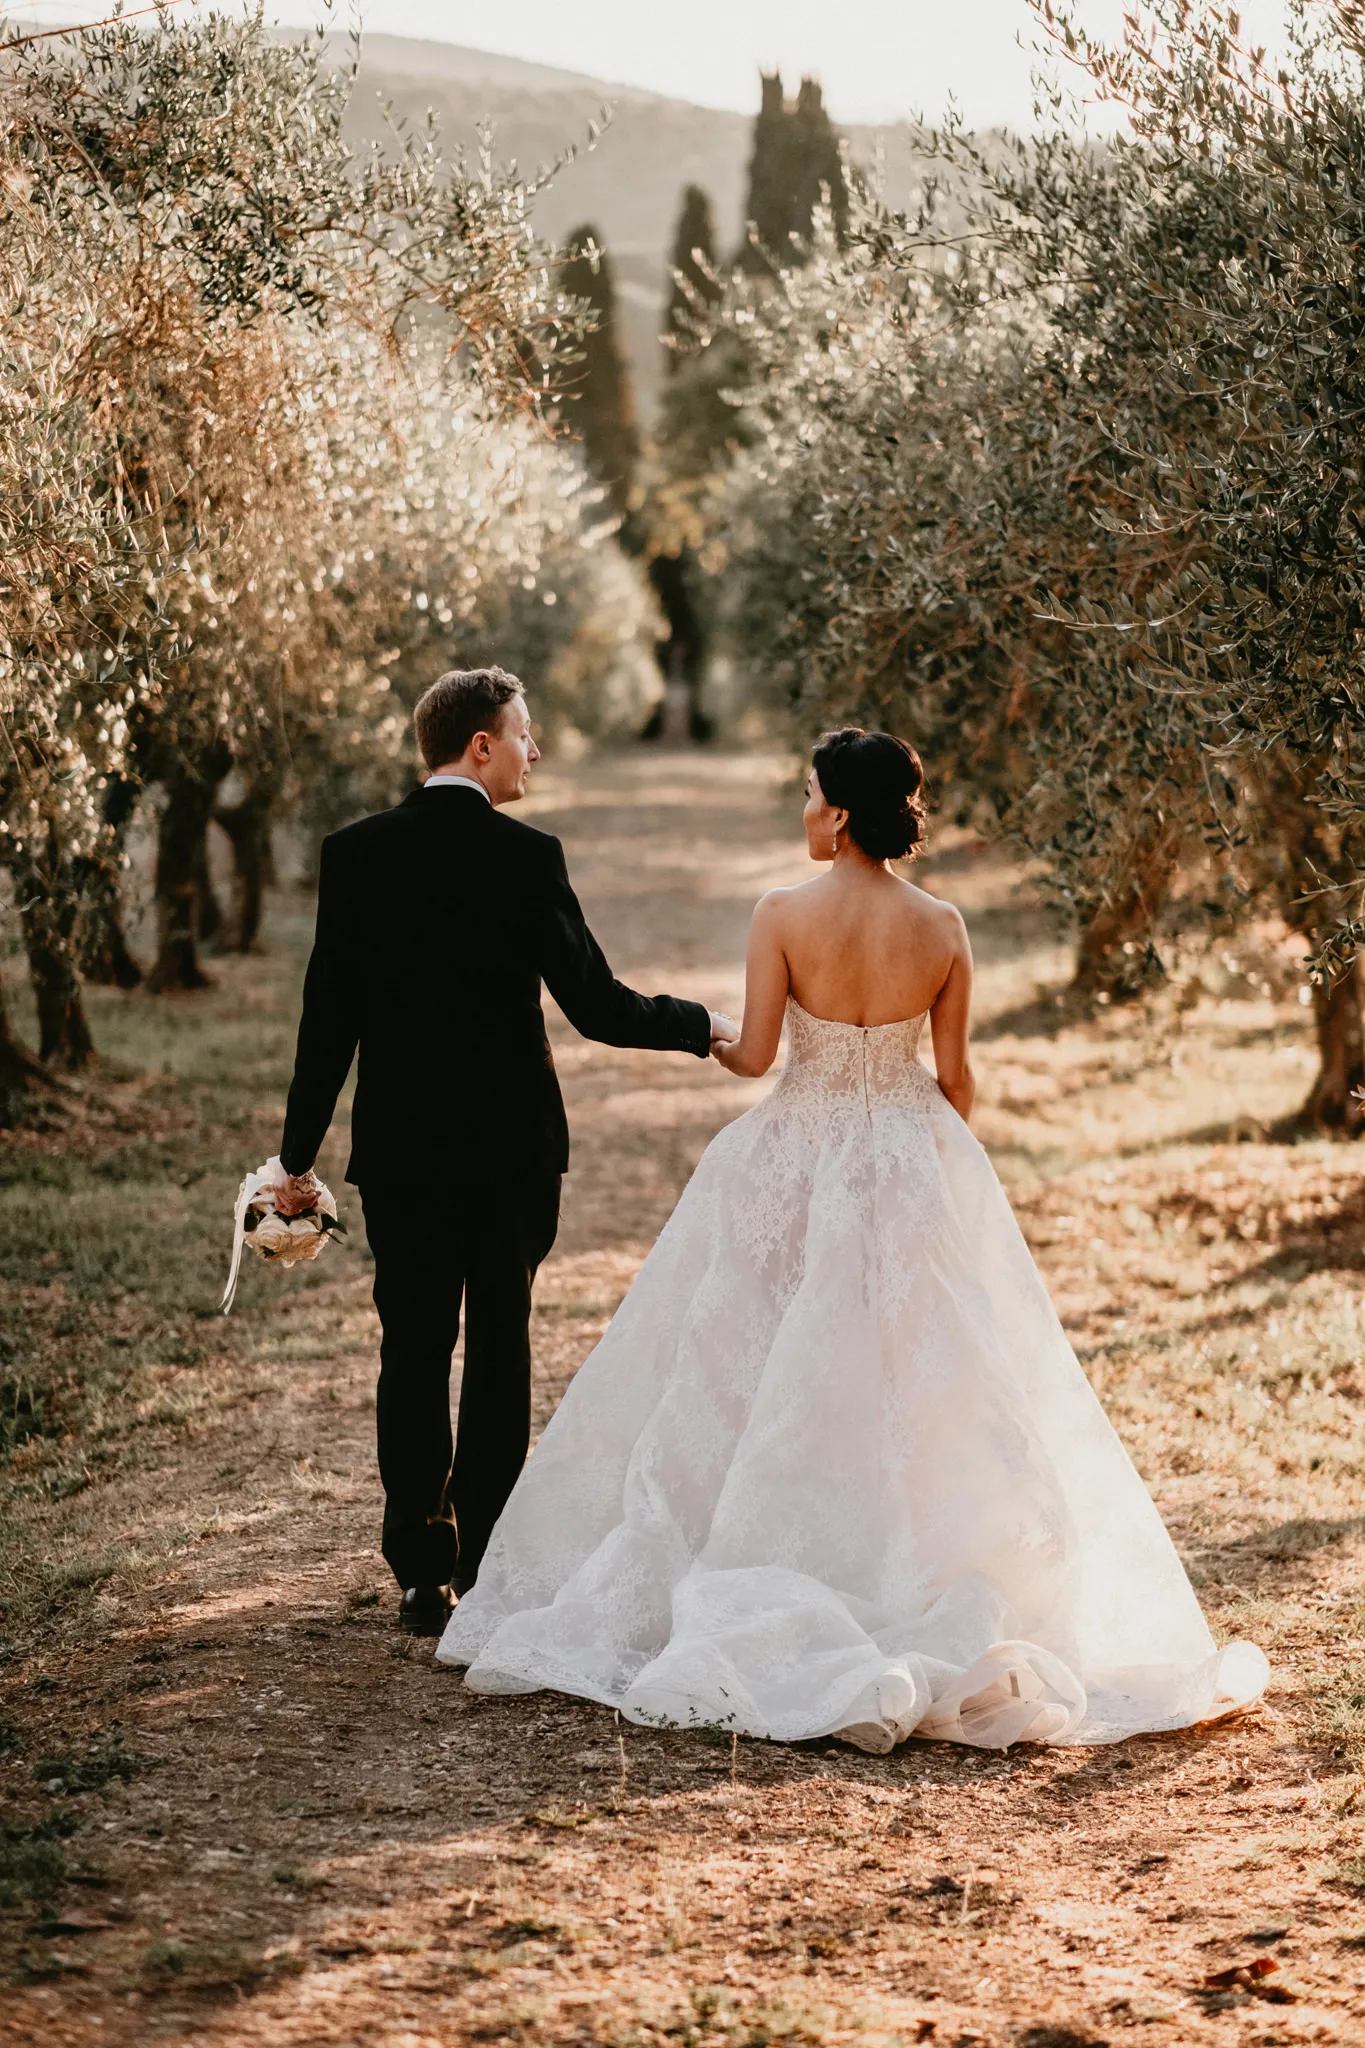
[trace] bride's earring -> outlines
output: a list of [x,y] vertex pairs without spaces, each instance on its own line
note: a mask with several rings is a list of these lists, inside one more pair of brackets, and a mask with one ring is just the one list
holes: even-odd
[[839,851],[840,841],[840,837],[839,828],[836,828],[833,834],[832,843],[832,858],[837,859]]

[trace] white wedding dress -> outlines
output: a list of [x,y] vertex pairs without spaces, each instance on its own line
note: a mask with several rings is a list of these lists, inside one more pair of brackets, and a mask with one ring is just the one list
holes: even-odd
[[987,1156],[916,1056],[923,1018],[868,1028],[817,1019],[789,1003],[787,1066],[770,1095],[715,1138],[611,1325],[572,1383],[505,1508],[473,1589],[457,1606],[436,1653],[481,1693],[552,1689],[602,1702],[643,1724],[711,1724],[778,1741],[837,1735],[877,1753],[914,1734],[997,1748],[1022,1740],[1088,1744],[1190,1725],[1252,1702],[1267,1682],[1266,1657],[1249,1642],[1217,1649],[1159,1515],[1075,1359]]

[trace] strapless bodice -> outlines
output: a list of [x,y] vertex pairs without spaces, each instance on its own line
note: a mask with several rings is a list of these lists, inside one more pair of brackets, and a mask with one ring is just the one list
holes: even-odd
[[845,1099],[864,1107],[899,1104],[920,1109],[940,1097],[935,1080],[917,1056],[926,1014],[877,1026],[861,1026],[814,1016],[789,996],[786,1011],[788,1061],[778,1086],[783,1095],[815,1095]]

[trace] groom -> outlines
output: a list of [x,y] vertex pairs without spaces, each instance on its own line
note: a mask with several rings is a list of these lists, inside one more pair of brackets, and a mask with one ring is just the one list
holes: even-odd
[[[334,833],[322,845],[317,921],[280,1156],[288,1178],[278,1200],[287,1214],[310,1205],[313,1165],[358,1048],[348,1181],[358,1184],[375,1265],[374,1298],[383,1330],[377,1404],[379,1470],[385,1492],[382,1551],[402,1589],[401,1624],[415,1633],[439,1634],[458,1595],[473,1583],[487,1540],[525,1461],[530,1431],[529,1323],[533,1277],[557,1235],[561,1177],[568,1165],[568,1130],[541,1009],[542,981],[581,1034],[609,1044],[706,1054],[736,1027],[694,1001],[640,995],[616,981],[577,904],[558,839],[507,816],[538,756],[521,682],[498,668],[444,674],[416,704],[416,739],[431,775],[398,806]],[[454,1445],[447,1383],[464,1299],[465,1361]]]

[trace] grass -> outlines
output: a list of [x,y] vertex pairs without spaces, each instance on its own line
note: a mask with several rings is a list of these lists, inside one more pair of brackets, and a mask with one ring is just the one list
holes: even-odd
[[[155,1465],[162,1442],[253,1396],[252,1363],[286,1354],[325,1356],[326,1332],[265,1343],[247,1319],[218,1317],[237,1181],[278,1143],[278,1110],[287,1087],[299,953],[306,943],[308,908],[302,902],[275,923],[276,953],[266,960],[222,963],[220,988],[200,1002],[92,989],[87,994],[102,1059],[88,1096],[56,1133],[15,1134],[0,1153],[0,1454],[7,1513],[0,1514],[0,1578],[11,1648],[58,1603],[65,1619],[86,1612],[101,1586],[138,1584],[194,1538],[192,1529],[161,1526],[138,1541],[83,1545],[75,1557],[46,1541],[52,1505]],[[24,992],[17,982],[11,992],[23,1019]]]
[[73,1817],[59,1812],[29,1825],[0,1823],[0,1907],[23,1907],[43,1902],[54,1896],[66,1882],[69,1866],[64,1841],[75,1826]]
[[115,1730],[100,1737],[81,1752],[42,1756],[32,1764],[32,1777],[53,1795],[68,1797],[92,1791],[102,1791],[114,1781],[128,1783],[143,1765],[141,1759],[128,1754],[121,1732]]
[[140,1958],[139,1974],[142,1985],[153,1990],[169,1989],[205,1994],[255,1991],[267,1982],[298,1974],[298,1958],[284,1954],[256,1951],[238,1944],[206,1944],[167,1939],[151,1943]]
[[[1268,931],[1230,969],[1193,958],[1145,1010],[1079,1018],[1057,1001],[1067,953],[1006,867],[958,842],[935,882],[964,906],[977,944],[982,1100],[977,1119],[1087,1371],[1162,1508],[1219,1636],[1252,1635],[1276,1667],[1266,1712],[1234,1728],[1107,1751],[992,1757],[915,1745],[874,1760],[834,1747],[737,1744],[728,1729],[628,1729],[586,1702],[472,1697],[392,1629],[393,1594],[377,1555],[371,1412],[374,1330],[362,1232],[297,1273],[247,1272],[233,1317],[217,1317],[237,1181],[277,1146],[310,913],[303,897],[277,898],[261,956],[215,964],[216,988],[186,1000],[91,992],[104,1068],[62,1129],[19,1135],[0,1152],[0,1779],[0,1951],[9,1956],[15,2041],[55,2039],[55,2014],[99,2015],[106,2042],[150,2039],[152,2019],[193,2010],[208,2048],[385,2039],[723,2048],[959,2041],[1064,2048],[1140,2033],[1147,2048],[1197,2048],[1235,2038],[1194,1991],[1258,1926],[1285,1921],[1286,1972],[1309,1986],[1284,2038],[1365,2039],[1346,1971],[1359,1931],[1365,1802],[1365,1155],[1347,1145],[1274,1139],[1305,1090],[1313,1061],[1293,951]],[[737,1009],[747,910],[759,890],[805,872],[777,766],[660,755],[548,779],[539,798],[618,972]],[[605,1323],[711,1133],[758,1094],[700,1063],[586,1047],[554,1027],[576,1140],[561,1237],[537,1295],[537,1429]],[[111,1923],[85,1935],[34,1936],[35,1909],[57,1921],[88,1883]],[[345,1134],[336,1133],[321,1170],[341,1190]]]

